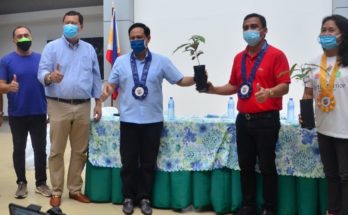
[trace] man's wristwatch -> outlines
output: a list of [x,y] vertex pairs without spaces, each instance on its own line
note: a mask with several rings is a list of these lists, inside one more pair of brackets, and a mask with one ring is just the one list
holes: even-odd
[[52,83],[51,74],[48,74],[46,84],[48,85]]
[[269,97],[273,97],[274,95],[274,93],[272,89],[270,88],[268,89],[269,95]]

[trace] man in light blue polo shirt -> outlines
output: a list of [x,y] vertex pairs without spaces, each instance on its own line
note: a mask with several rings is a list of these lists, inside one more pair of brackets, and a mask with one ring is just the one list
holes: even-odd
[[[122,166],[121,175],[123,187],[122,191],[124,199],[123,210],[124,214],[132,214],[134,209],[134,202],[139,200],[142,213],[148,215],[152,213],[150,202],[151,192],[153,187],[157,156],[160,142],[160,136],[163,126],[163,106],[162,83],[165,78],[169,83],[181,86],[191,86],[195,83],[192,77],[184,77],[180,72],[167,57],[149,51],[148,44],[151,38],[150,33],[150,29],[145,25],[141,23],[135,23],[128,30],[131,47],[134,51],[117,58],[112,69],[108,82],[105,86],[100,100],[104,101],[118,86],[120,109],[120,150]],[[140,164],[140,175],[138,175],[138,168]]]
[[64,183],[64,154],[68,137],[70,141],[71,154],[67,179],[67,184],[70,198],[85,203],[90,203],[89,198],[81,193],[82,185],[83,181],[81,176],[87,156],[86,155],[90,126],[91,98],[95,98],[96,104],[94,110],[94,116],[98,121],[101,116],[101,104],[99,100],[101,93],[101,77],[96,52],[92,45],[79,39],[79,33],[83,28],[83,17],[78,11],[68,11],[63,18],[63,36],[47,44],[44,48],[39,66],[38,78],[45,87],[48,106],[48,112],[50,123],[51,150],[49,158],[49,168],[53,192],[50,201],[51,206],[56,207],[60,206]]

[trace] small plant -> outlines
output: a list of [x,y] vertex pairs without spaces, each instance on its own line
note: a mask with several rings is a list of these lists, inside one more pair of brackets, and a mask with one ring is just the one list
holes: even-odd
[[293,64],[290,69],[290,77],[291,79],[300,80],[304,80],[310,71],[314,69],[314,68],[318,68],[321,67],[315,64],[303,63],[305,64],[300,65],[300,66],[297,64]]
[[202,36],[198,35],[194,35],[188,40],[191,41],[191,42],[183,44],[176,48],[173,52],[173,54],[177,51],[181,49],[183,49],[183,52],[189,52],[190,56],[191,56],[191,60],[197,60],[198,65],[200,65],[199,56],[204,53],[202,50],[198,50],[200,43],[205,43],[205,38]]
[[[300,104],[301,126],[302,128],[313,129],[315,126],[314,111],[313,102],[313,98],[304,97],[300,100]],[[308,77],[308,73],[312,71],[312,70],[316,68],[320,68],[321,67],[315,64],[303,63],[305,64],[300,65],[296,64],[292,65],[290,69],[290,78],[293,79],[297,80],[301,80],[305,83],[309,82],[310,78]]]

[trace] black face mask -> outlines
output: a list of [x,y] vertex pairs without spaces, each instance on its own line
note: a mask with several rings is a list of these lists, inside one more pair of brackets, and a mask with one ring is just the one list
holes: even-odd
[[31,46],[32,42],[33,41],[21,41],[23,42],[18,42],[16,43],[17,47],[23,51],[28,51]]

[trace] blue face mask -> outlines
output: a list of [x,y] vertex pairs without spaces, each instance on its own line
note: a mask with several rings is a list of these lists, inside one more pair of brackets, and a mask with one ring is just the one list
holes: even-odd
[[144,39],[138,39],[136,40],[132,40],[130,41],[130,45],[131,47],[134,52],[135,53],[139,53],[143,51],[145,51],[143,50],[147,47],[145,47],[145,43]]
[[319,38],[319,42],[324,49],[329,50],[337,47],[337,45],[336,36],[334,35],[320,35]]
[[69,39],[74,38],[78,35],[78,26],[73,24],[68,24],[64,25],[63,29],[63,33],[65,37]]
[[254,46],[258,44],[261,39],[260,34],[260,32],[255,30],[247,30],[249,31],[244,31],[243,33],[243,37],[246,42],[247,42],[249,46]]

